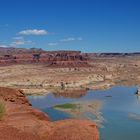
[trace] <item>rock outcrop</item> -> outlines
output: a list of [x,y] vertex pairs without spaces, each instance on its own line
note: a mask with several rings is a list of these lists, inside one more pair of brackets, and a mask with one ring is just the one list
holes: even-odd
[[53,52],[49,52],[49,56],[48,61],[50,65],[48,66],[55,67],[78,67],[89,66],[87,60],[89,60],[82,56],[82,55],[80,51],[55,51]]
[[1,51],[0,56],[0,65],[10,64],[33,63],[45,63],[50,67],[82,67],[89,66],[88,62],[88,58],[82,55],[83,54],[79,51],[49,51],[51,52],[44,51],[40,49],[26,49],[4,48],[0,48]]
[[97,57],[98,58],[108,58],[121,57],[125,57],[129,56],[130,57],[134,56],[136,57],[140,56],[140,54],[139,52],[135,53],[83,53],[80,51],[67,51],[63,50],[59,51],[45,51],[41,49],[33,48],[29,49],[21,48],[4,48],[0,47],[0,65],[14,64],[31,63],[46,63],[49,67],[53,67],[57,68],[62,67],[89,67],[91,66],[90,63],[92,61]]
[[0,91],[0,102],[1,102],[5,105],[5,109],[6,111],[4,115],[0,121],[0,140],[52,140],[99,140],[99,136],[97,128],[95,123],[87,120],[72,120],[74,119],[51,122],[48,116],[40,111],[33,109],[31,105],[23,94],[22,91],[8,88],[2,88],[1,86]]

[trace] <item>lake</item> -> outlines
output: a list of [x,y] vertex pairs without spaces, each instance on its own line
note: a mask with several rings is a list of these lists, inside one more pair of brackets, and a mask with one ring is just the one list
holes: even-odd
[[139,133],[140,127],[140,100],[136,94],[135,95],[137,88],[135,87],[129,87],[119,86],[115,87],[110,88],[112,89],[106,90],[100,90],[96,91],[92,90],[87,91],[86,93],[80,96],[67,96],[69,97],[63,96],[59,96],[52,93],[47,95],[37,96],[28,96],[29,101],[32,103],[33,107],[41,110],[48,114],[52,121],[60,120],[69,118],[73,117],[69,114],[65,112],[54,109],[53,106],[60,104],[76,102],[79,101],[84,103],[85,102],[97,100],[102,102],[103,104],[102,108],[100,110],[104,119],[104,121],[102,125],[103,126],[99,128],[100,134],[100,139],[103,140],[139,140],[140,138],[140,131]]

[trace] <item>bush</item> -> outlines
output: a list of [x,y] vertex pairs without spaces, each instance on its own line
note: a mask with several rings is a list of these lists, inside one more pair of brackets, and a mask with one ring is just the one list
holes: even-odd
[[5,113],[5,107],[4,103],[1,103],[0,101],[0,121]]
[[77,105],[75,104],[66,103],[66,104],[55,105],[54,107],[56,108],[67,109],[76,109],[77,107]]

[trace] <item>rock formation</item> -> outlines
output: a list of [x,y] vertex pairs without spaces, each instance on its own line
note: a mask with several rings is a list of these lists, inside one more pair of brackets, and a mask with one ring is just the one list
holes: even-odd
[[8,88],[2,88],[1,86],[0,91],[0,102],[1,102],[5,105],[5,109],[6,111],[4,115],[0,121],[0,140],[99,140],[99,137],[97,128],[94,122],[93,122],[86,120],[72,120],[74,119],[51,122],[48,116],[40,111],[37,110],[32,108],[32,107],[26,98],[20,90],[16,90]]
[[0,47],[0,65],[13,64],[18,63],[16,64],[27,63],[45,63],[50,67],[88,67],[90,66],[89,62],[94,60],[96,56],[97,57],[103,58],[110,57],[108,58],[118,57],[122,57],[131,56],[129,57],[136,56],[134,57],[140,56],[140,55],[139,51],[138,53],[81,53],[81,51],[63,51],[65,50],[57,51],[45,51],[41,49],[33,48],[29,49],[21,48],[4,48]]
[[48,64],[49,67],[82,67],[89,66],[88,62],[88,59],[82,55],[80,51],[49,51],[51,52],[44,51],[40,49],[27,49],[9,48],[0,48],[1,53],[0,54],[0,62],[1,66],[3,64],[23,63],[33,63],[37,62],[44,63]]
[[58,51],[54,52],[50,52],[49,57],[49,66],[54,67],[75,67],[88,66],[88,63],[86,58],[82,56],[81,52],[79,51]]

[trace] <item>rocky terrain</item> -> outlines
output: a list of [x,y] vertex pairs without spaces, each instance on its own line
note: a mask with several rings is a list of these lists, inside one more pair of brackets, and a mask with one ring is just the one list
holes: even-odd
[[0,48],[0,65],[16,64],[20,64],[27,63],[25,64],[34,63],[44,63],[48,65],[50,67],[78,67],[88,67],[89,65],[87,61],[88,61],[88,58],[85,56],[79,51],[43,51],[42,49],[38,49],[32,48],[33,49],[15,48]]
[[0,47],[0,66],[6,65],[17,64],[30,64],[41,63],[45,63],[48,67],[61,68],[67,68],[67,67],[71,68],[76,67],[91,67],[90,62],[94,61],[97,58],[111,58],[118,57],[116,58],[134,57],[140,57],[140,53],[139,52],[133,53],[83,53],[80,51],[68,51],[64,50],[56,51],[46,51],[39,48],[32,48],[28,49],[24,48],[14,48],[10,47],[8,48],[4,48]]
[[75,92],[72,90],[84,90],[84,91],[88,89],[106,89],[116,85],[122,85],[131,86],[136,85],[134,86],[140,87],[140,57],[138,56],[129,56],[125,57],[94,57],[94,59],[93,60],[88,62],[90,66],[90,67],[55,67],[48,67],[48,64],[43,63],[25,64],[18,64],[14,65],[2,66],[0,68],[0,86],[7,87],[22,89],[25,94],[46,94],[52,92],[61,93],[66,92],[66,90],[70,92]]
[[77,98],[86,94],[86,90],[92,89],[96,90],[101,89],[106,89],[116,85],[137,86],[140,90],[140,57],[139,53],[124,54],[120,53],[82,53],[79,51],[63,51],[47,52],[40,49],[30,49],[0,48],[0,88],[0,98],[0,103],[4,104],[5,108],[4,114],[0,120],[0,140],[20,140],[24,139],[29,140],[71,140],[98,140],[99,138],[96,126],[94,123],[86,120],[66,120],[54,122],[51,122],[48,116],[41,112],[33,108],[27,100],[24,95],[34,94],[38,95],[43,94],[47,94],[53,92],[55,96],[65,95],[65,97],[70,97]]
[[0,139],[3,140],[55,140],[99,140],[99,137],[97,128],[94,122],[93,122],[86,120],[71,120],[73,119],[53,122],[50,121],[49,117],[45,114],[35,109],[33,109],[31,105],[26,98],[22,92],[23,91],[7,88],[0,88],[0,102],[4,104],[4,107],[5,111],[3,112],[3,116],[1,116],[0,123]]

